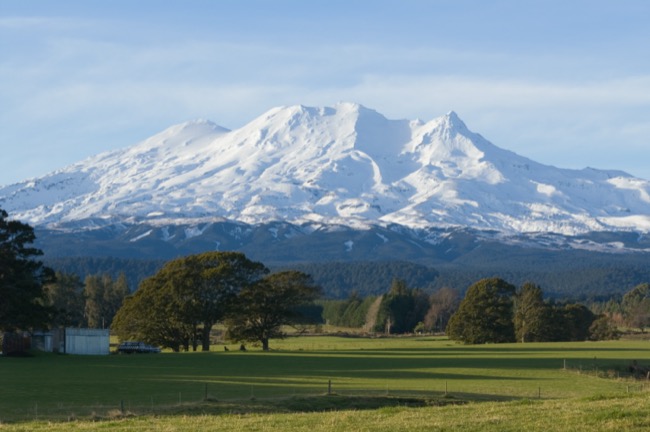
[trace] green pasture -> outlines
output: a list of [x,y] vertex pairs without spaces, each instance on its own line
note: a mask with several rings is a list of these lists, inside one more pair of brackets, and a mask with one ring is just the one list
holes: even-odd
[[650,398],[646,393],[609,398],[583,398],[567,402],[563,400],[529,400],[506,402],[471,403],[467,405],[419,408],[398,407],[382,408],[374,410],[347,410],[332,412],[313,412],[258,414],[236,414],[213,415],[203,412],[189,413],[171,416],[146,416],[119,418],[99,421],[50,422],[38,421],[8,425],[0,425],[0,430],[33,432],[81,431],[108,430],[112,431],[169,432],[193,432],[222,430],[237,432],[251,431],[370,432],[420,431],[507,432],[537,431],[578,432],[608,431],[615,432],[648,430],[650,426],[650,414],[647,409]]
[[[430,417],[433,422],[442,411],[459,422],[471,422],[471,416],[493,410],[496,419],[513,411],[562,410],[564,406],[583,406],[586,411],[600,405],[630,404],[630,409],[648,403],[645,383],[617,376],[634,360],[650,366],[650,341],[623,341],[465,346],[440,338],[427,337],[407,338],[299,337],[272,342],[270,353],[253,348],[241,353],[232,344],[228,353],[219,345],[210,353],[165,353],[156,355],[75,356],[40,354],[26,358],[0,357],[0,430],[76,428],[84,431],[110,427],[143,430],[198,430],[189,426],[194,422],[216,426],[215,422],[226,421],[242,430],[254,430],[256,421],[269,425],[295,421],[293,430],[312,422],[321,426],[329,421],[343,425],[340,430],[364,430],[362,418],[370,416],[404,418]],[[410,399],[424,401],[425,408],[406,408]],[[168,421],[169,428],[146,426]],[[86,422],[94,418],[114,418],[98,423]],[[346,415],[346,408],[354,408],[358,414]],[[417,430],[416,424],[412,428],[371,430]],[[120,419],[122,412],[136,417]],[[621,424],[612,411],[613,424]],[[462,406],[437,406],[464,402]],[[649,412],[639,421],[650,421]],[[311,412],[333,410],[339,413]],[[327,396],[330,381],[332,395]]]

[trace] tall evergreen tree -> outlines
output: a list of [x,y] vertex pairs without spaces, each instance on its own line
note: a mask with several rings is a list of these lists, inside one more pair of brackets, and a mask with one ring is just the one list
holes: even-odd
[[542,289],[538,286],[531,283],[525,283],[515,296],[515,307],[514,322],[516,338],[519,342],[540,342],[553,340],[553,333],[551,320],[551,315],[549,312],[549,306],[544,302]]
[[556,336],[559,336],[558,340],[577,341],[586,341],[590,336],[590,328],[597,317],[584,305],[576,303],[569,303],[558,309],[558,318],[556,321],[560,327],[556,332]]
[[375,326],[375,331],[383,331],[389,334],[396,334],[412,332],[417,324],[423,320],[429,306],[428,299],[426,295],[421,291],[416,289],[409,289],[404,281],[396,278],[392,283],[390,291],[385,295],[382,298]]
[[116,281],[109,274],[95,275],[90,275],[86,277],[85,282],[84,296],[85,300],[85,314],[87,325],[92,328],[107,328],[111,325],[113,318],[121,306],[124,299],[129,293],[126,277],[122,272]]
[[125,273],[120,273],[116,280],[111,280],[103,286],[105,290],[103,296],[104,306],[103,308],[106,319],[105,326],[110,328],[113,318],[122,305],[124,300],[128,295],[130,291]]
[[30,329],[36,327],[44,327],[49,325],[51,309],[45,305],[46,300],[43,285],[53,279],[54,273],[35,258],[43,254],[41,250],[30,247],[36,238],[32,227],[26,224],[8,219],[8,214],[0,208],[0,330]]
[[85,304],[84,313],[86,320],[86,325],[91,328],[104,328],[106,318],[104,312],[104,301],[105,283],[109,282],[110,276],[106,275],[90,275],[85,278],[84,285],[84,294]]
[[515,338],[513,319],[513,298],[516,288],[502,279],[496,278],[482,279],[470,286],[456,313],[451,317],[446,330],[447,334],[451,339],[470,344],[513,342]]
[[71,326],[75,327],[84,325],[84,299],[83,294],[84,286],[80,278],[75,274],[62,273],[58,272],[55,275],[55,281],[47,284],[45,290],[47,295],[48,303],[53,308],[53,324],[60,326]]

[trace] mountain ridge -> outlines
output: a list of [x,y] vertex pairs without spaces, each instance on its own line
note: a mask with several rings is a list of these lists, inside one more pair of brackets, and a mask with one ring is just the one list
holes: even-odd
[[88,229],[122,223],[129,224],[145,223],[156,226],[229,221],[260,225],[280,220],[293,224],[338,224],[360,229],[396,224],[411,228],[450,227],[498,231],[509,235],[544,233],[571,235],[602,231],[650,232],[650,182],[616,170],[571,170],[547,166],[496,146],[468,128],[454,111],[426,122],[419,120],[390,120],[374,110],[352,103],[341,103],[331,107],[288,106],[271,109],[240,128],[230,130],[204,119],[177,124],[131,147],[103,153],[44,176],[0,188],[0,205],[14,218],[49,229]]

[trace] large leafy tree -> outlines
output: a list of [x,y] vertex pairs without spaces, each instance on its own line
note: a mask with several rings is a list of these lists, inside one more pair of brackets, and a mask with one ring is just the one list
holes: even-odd
[[8,214],[0,208],[0,330],[28,329],[47,325],[50,318],[50,308],[46,306],[43,285],[53,279],[53,272],[34,258],[43,254],[39,249],[31,247],[36,238],[32,227],[21,222],[8,219]]
[[[129,298],[117,314],[114,328],[121,336],[138,335],[142,339],[172,348],[190,343],[194,346],[200,341],[203,351],[209,350],[210,342],[210,331],[215,324],[223,319],[227,311],[231,310],[238,293],[244,288],[260,279],[268,270],[263,264],[249,260],[244,254],[236,252],[208,252],[177,259],[169,262],[156,274],[143,282],[135,295]],[[163,326],[164,334],[151,327],[148,322],[158,323],[166,319],[170,321]],[[142,318],[142,313],[149,318],[145,324]],[[146,303],[152,304],[147,310],[142,310],[148,307]]]
[[197,319],[187,315],[187,299],[178,288],[159,275],[155,275],[142,281],[137,291],[125,299],[122,306],[114,317],[111,328],[116,335],[122,340],[139,340],[149,343],[169,348],[176,352],[182,349],[187,351],[191,345],[195,345],[197,330],[199,324]]
[[201,324],[201,341],[203,350],[208,352],[210,343],[210,333],[213,326],[224,318],[227,311],[231,309],[237,295],[241,290],[260,279],[268,270],[263,264],[249,260],[244,254],[236,252],[209,252],[173,261],[163,269],[169,273],[174,284],[184,286],[183,290],[192,297],[187,307],[187,313],[196,317]]
[[471,344],[513,342],[515,338],[513,319],[513,298],[516,288],[502,279],[496,278],[482,279],[470,286],[456,313],[451,317],[446,329],[447,335],[452,339]]
[[310,276],[304,273],[296,271],[284,271],[267,276],[256,283],[244,287],[238,296],[237,305],[229,315],[228,324],[228,334],[232,340],[260,342],[264,351],[269,351],[269,339],[285,337],[281,327],[305,323],[314,315],[306,313],[310,304],[320,296],[320,288],[314,284]]

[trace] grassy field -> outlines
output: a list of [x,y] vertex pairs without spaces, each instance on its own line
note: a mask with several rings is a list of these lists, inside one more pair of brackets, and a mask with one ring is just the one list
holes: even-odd
[[[224,352],[221,346],[212,352],[150,355],[72,356],[41,354],[27,358],[0,358],[0,430],[213,430],[225,424],[231,430],[458,430],[624,430],[650,424],[650,412],[645,408],[650,400],[643,383],[617,377],[633,360],[650,365],[649,341],[615,341],[607,342],[465,346],[433,337],[378,339],[324,337],[302,337],[272,342],[273,351],[266,353],[257,350]],[[332,395],[327,395],[330,381]]]

